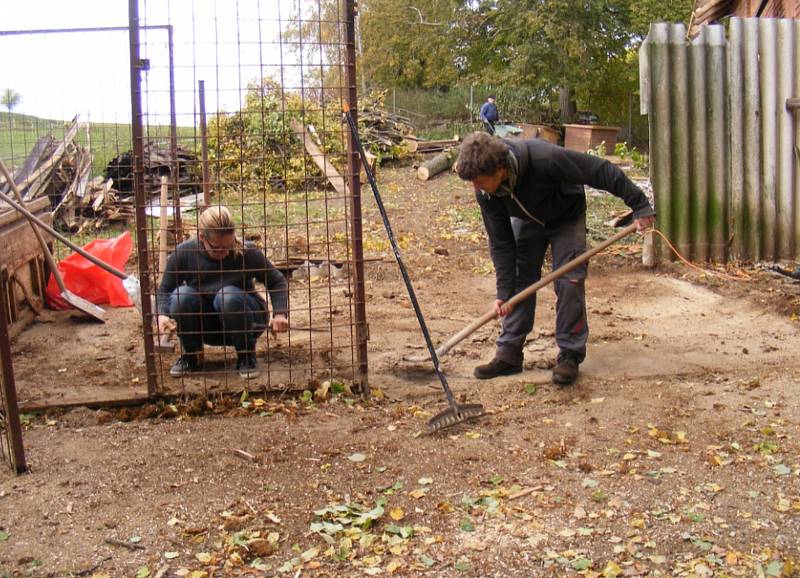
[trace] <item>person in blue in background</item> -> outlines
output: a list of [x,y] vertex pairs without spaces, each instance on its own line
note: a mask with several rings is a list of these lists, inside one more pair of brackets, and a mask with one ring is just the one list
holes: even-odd
[[495,133],[495,125],[499,120],[499,115],[497,107],[495,104],[494,96],[490,95],[480,109],[479,116],[489,134],[494,135]]

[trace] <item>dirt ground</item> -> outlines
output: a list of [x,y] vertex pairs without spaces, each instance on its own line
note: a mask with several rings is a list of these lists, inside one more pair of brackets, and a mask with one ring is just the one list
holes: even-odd
[[[429,365],[404,362],[404,356],[421,352],[422,339],[392,255],[367,267],[371,400],[353,396],[336,384],[316,398],[289,393],[258,398],[220,397],[181,404],[98,410],[84,408],[26,416],[25,446],[32,473],[18,477],[0,469],[0,576],[218,577],[223,576],[677,576],[792,576],[800,562],[800,449],[798,441],[798,284],[755,267],[704,272],[669,262],[652,271],[641,267],[638,239],[632,238],[593,259],[587,286],[591,346],[577,385],[560,389],[549,381],[554,357],[554,292],[540,291],[536,326],[527,343],[524,373],[484,382],[472,378],[473,366],[491,358],[498,324],[485,326],[443,358],[443,368],[458,398],[484,404],[488,415],[433,435],[426,434],[426,420],[446,406],[439,382]],[[434,341],[443,341],[490,307],[494,283],[479,215],[467,187],[451,174],[420,184],[409,167],[381,169],[380,185]],[[15,371],[23,402],[95,393],[109,399],[145,391],[145,371],[135,311],[115,310],[106,326],[75,322],[68,314],[49,314],[14,341]],[[610,233],[602,223],[617,206],[590,192],[590,228],[594,242]],[[365,201],[366,234],[378,238],[383,230],[372,200]]]

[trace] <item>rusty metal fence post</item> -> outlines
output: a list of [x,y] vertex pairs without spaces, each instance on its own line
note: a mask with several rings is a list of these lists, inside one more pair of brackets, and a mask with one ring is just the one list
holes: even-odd
[[131,85],[131,104],[132,108],[131,129],[133,149],[134,199],[135,197],[138,266],[142,295],[148,297],[142,299],[141,307],[147,380],[148,397],[153,397],[157,391],[157,377],[154,356],[152,317],[152,306],[149,298],[152,293],[148,262],[144,183],[143,146],[143,119],[141,97],[141,71],[146,68],[146,62],[140,59],[139,44],[139,27],[138,0],[129,0],[130,79]]
[[[364,275],[364,263],[360,183],[360,164],[359,155],[353,143],[352,137],[348,135],[348,161],[350,180],[349,185],[351,200],[351,225],[354,266],[354,300],[356,319],[357,356],[362,389],[367,393],[369,389],[368,376],[367,341],[369,337],[366,316],[366,305]],[[355,20],[356,11],[355,0],[346,0],[346,68],[347,98],[354,122],[358,122],[358,106],[356,69]]]
[[[3,289],[0,293],[0,362],[2,362],[2,392],[3,412],[5,421],[4,430],[8,450],[7,457],[16,473],[23,473],[27,471],[27,467],[24,450],[21,426],[11,354],[11,350],[8,326],[9,299],[7,292]],[[6,287],[8,282],[8,272],[2,271],[3,280],[2,287]]]

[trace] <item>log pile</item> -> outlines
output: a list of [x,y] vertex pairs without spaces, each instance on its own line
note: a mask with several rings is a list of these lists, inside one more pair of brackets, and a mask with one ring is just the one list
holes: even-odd
[[429,140],[419,140],[413,137],[407,137],[406,140],[408,141],[411,152],[422,153],[428,153],[444,151],[459,145],[460,141],[460,135],[454,135],[453,139]]

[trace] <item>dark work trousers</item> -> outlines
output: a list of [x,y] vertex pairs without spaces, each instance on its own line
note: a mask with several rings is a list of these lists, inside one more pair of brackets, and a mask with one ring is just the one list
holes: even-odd
[[487,133],[491,135],[495,135],[495,126],[493,121],[485,120],[483,120],[484,127]]
[[[544,229],[529,221],[511,217],[511,222],[517,246],[517,272],[515,294],[541,279],[541,271],[547,247],[552,249],[553,271],[586,251],[586,226],[584,213],[573,222],[563,224],[555,229]],[[557,297],[556,308],[556,341],[560,351],[559,356],[566,354],[571,355],[580,363],[585,359],[588,330],[585,303],[585,280],[589,264],[585,263],[553,282]],[[526,337],[533,328],[536,304],[536,294],[517,305],[511,313],[503,318],[502,331],[497,341],[497,358],[516,365],[523,362],[523,348]]]
[[195,354],[201,351],[204,343],[211,345],[226,345],[235,347],[237,354],[253,353],[258,338],[267,327],[268,315],[263,302],[255,296],[235,286],[224,286],[214,295],[202,295],[195,288],[183,285],[175,289],[170,296],[170,317],[176,320],[178,326],[177,330],[184,354]]

